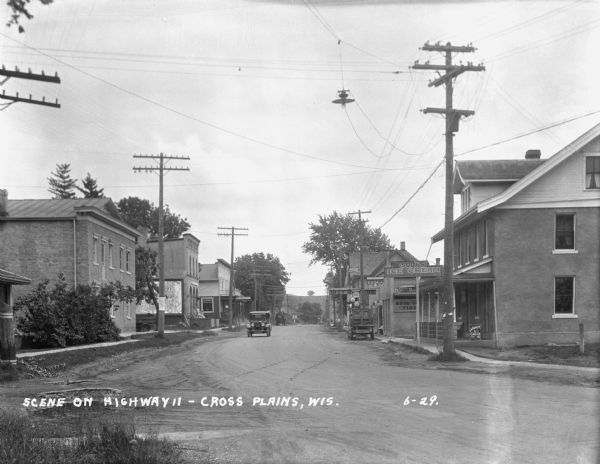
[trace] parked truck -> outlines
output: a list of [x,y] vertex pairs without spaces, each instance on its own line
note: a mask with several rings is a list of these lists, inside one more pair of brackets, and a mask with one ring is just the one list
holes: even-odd
[[349,314],[348,329],[347,335],[350,340],[352,340],[358,335],[368,336],[372,341],[374,338],[374,333],[375,329],[374,324],[373,313],[371,309],[362,307],[359,306],[351,309]]

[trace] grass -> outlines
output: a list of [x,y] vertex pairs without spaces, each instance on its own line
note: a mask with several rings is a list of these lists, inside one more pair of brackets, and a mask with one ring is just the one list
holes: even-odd
[[[62,374],[67,368],[76,365],[86,364],[101,359],[105,359],[115,355],[143,349],[154,348],[158,349],[183,343],[189,340],[207,337],[215,334],[211,332],[196,333],[191,332],[181,332],[177,333],[166,333],[163,338],[153,337],[142,338],[135,342],[110,346],[96,347],[92,345],[82,349],[67,351],[57,351],[46,355],[20,358],[16,366],[0,366],[0,383],[14,381],[25,378],[44,377],[54,377]],[[27,352],[22,354],[26,356]]]
[[109,423],[91,419],[80,419],[79,424],[65,428],[53,423],[52,430],[53,436],[48,436],[48,427],[44,427],[44,423],[17,412],[0,410],[0,462],[16,464],[22,463],[41,464],[61,463],[68,464],[175,464],[184,463],[181,450],[172,442],[152,436],[145,438],[136,437],[133,422],[115,422]]

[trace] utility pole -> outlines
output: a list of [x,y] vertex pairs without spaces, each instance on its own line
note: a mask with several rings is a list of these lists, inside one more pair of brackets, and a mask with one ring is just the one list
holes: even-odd
[[234,240],[235,236],[247,236],[247,233],[238,233],[238,231],[248,231],[248,228],[244,228],[231,226],[232,227],[218,227],[219,230],[228,230],[231,232],[223,233],[218,233],[219,236],[231,236],[231,255],[230,270],[229,293],[229,306],[228,310],[229,326],[230,329],[233,329],[233,300],[234,278]]
[[365,305],[364,280],[363,252],[364,242],[364,222],[367,222],[362,220],[362,214],[369,214],[373,212],[369,211],[360,211],[348,213],[351,215],[358,215],[359,223],[361,224],[360,235],[360,291],[360,295],[359,299],[361,308],[368,306],[368,301]]
[[[445,56],[445,64],[441,65],[415,63],[411,68],[416,69],[438,71],[438,77],[429,83],[429,87],[445,84],[446,102],[445,108],[427,108],[422,111],[426,113],[444,114],[446,119],[445,136],[446,145],[445,162],[445,218],[444,241],[444,274],[443,325],[444,329],[443,338],[443,355],[447,357],[455,354],[454,341],[454,308],[453,265],[454,240],[453,228],[454,214],[453,201],[453,141],[454,133],[459,131],[459,118],[474,115],[474,111],[468,110],[460,110],[453,108],[453,79],[467,71],[484,71],[485,67],[481,65],[474,65],[470,62],[465,64],[453,65],[452,58],[452,53],[470,53],[475,51],[474,46],[454,46],[449,42],[444,45],[439,43],[433,44],[425,43],[421,50],[442,52]],[[439,74],[440,70],[446,73]]]
[[[0,75],[5,77],[0,83],[0,87],[11,78],[23,79],[60,84],[61,81],[58,74],[53,75],[47,75],[42,71],[40,74],[32,73],[30,68],[27,72],[21,72],[16,66],[14,71],[7,70],[3,64],[0,70]],[[18,92],[14,95],[6,95],[4,89],[1,95],[0,93],[0,99],[8,100],[12,103],[5,104],[6,107],[18,102],[22,102],[57,108],[61,107],[57,99],[53,102],[47,102],[44,96],[41,100],[33,99],[30,93],[29,98],[20,97]]]
[[258,281],[260,277],[267,276],[271,275],[266,267],[262,266],[257,266],[255,263],[251,275],[254,279],[254,300],[253,304],[254,308],[254,312],[259,310],[258,299],[259,292],[258,291]]
[[[163,179],[166,172],[173,171],[189,171],[188,167],[169,167],[165,166],[165,161],[174,160],[189,160],[189,156],[171,156],[161,153],[158,155],[134,155],[133,158],[144,159],[158,160],[160,166],[133,166],[133,172],[151,172],[158,171],[159,175],[159,213],[158,236],[159,281],[159,297],[165,298],[164,285],[164,215],[163,194],[164,186]],[[164,333],[164,321],[160,319],[160,308],[157,314],[157,328],[158,334],[161,338]]]

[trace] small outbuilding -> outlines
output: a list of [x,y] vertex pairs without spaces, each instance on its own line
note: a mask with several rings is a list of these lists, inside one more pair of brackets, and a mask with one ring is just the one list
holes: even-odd
[[13,285],[26,285],[31,283],[31,280],[27,278],[0,268],[0,362],[16,364],[16,355],[14,331],[14,318],[12,304],[12,294],[11,290]]

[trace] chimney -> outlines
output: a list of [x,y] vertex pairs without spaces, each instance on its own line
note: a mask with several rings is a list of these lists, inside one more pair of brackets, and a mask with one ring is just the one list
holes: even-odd
[[541,157],[541,150],[537,149],[530,149],[526,151],[525,155],[525,159],[540,159]]
[[7,190],[1,189],[0,190],[0,216],[8,216],[7,205],[7,200],[8,194]]
[[437,266],[441,265],[440,264],[440,258],[436,258],[436,259],[435,261]]
[[405,243],[406,242],[402,241],[400,243],[400,250],[404,250],[406,249],[405,247]]

